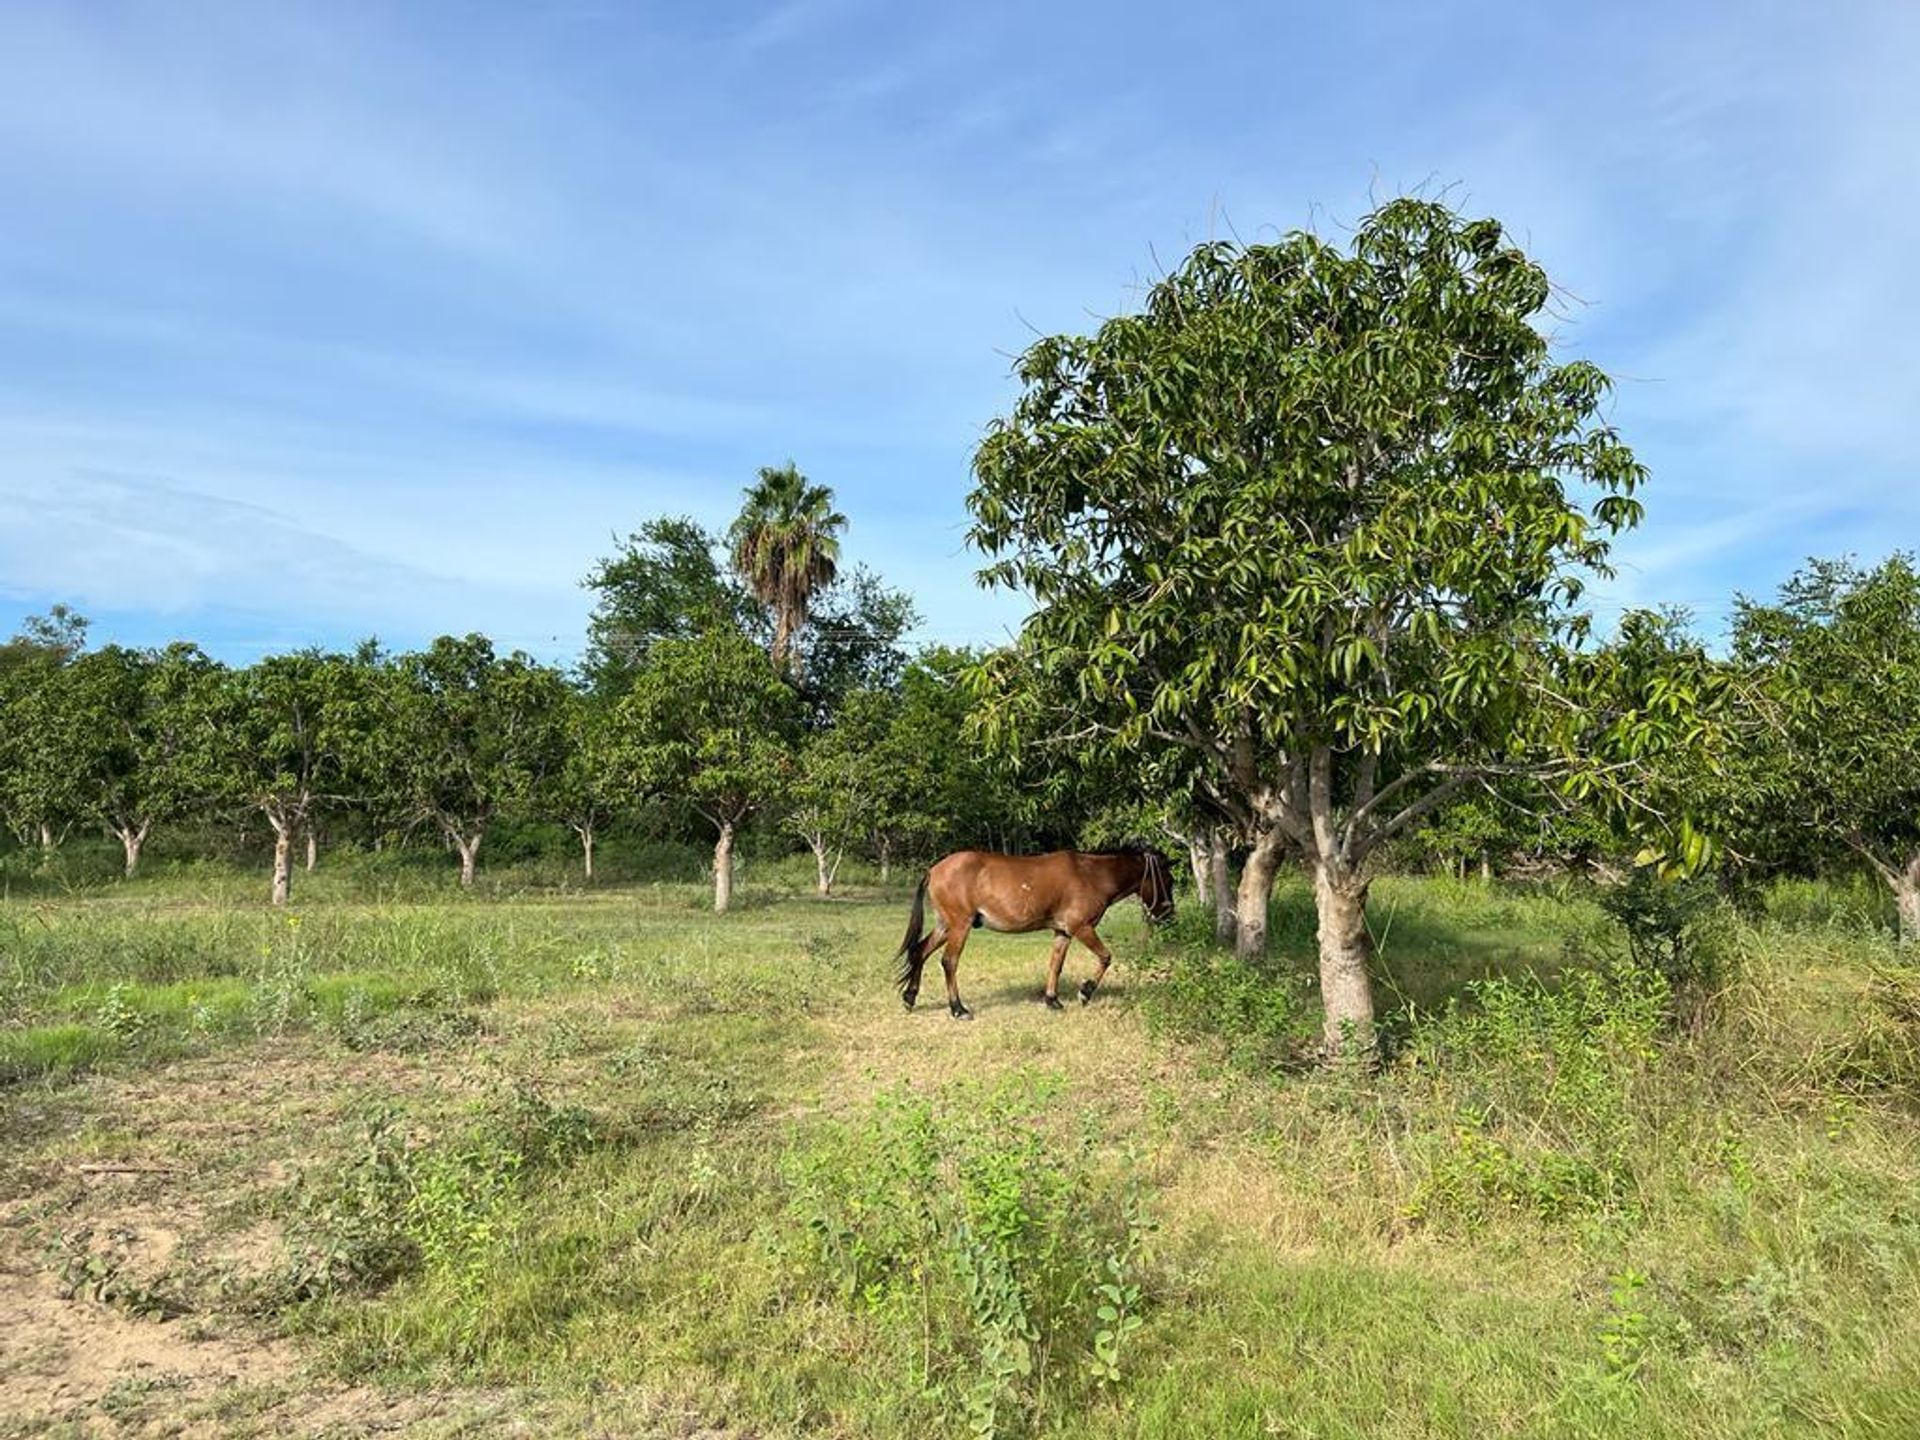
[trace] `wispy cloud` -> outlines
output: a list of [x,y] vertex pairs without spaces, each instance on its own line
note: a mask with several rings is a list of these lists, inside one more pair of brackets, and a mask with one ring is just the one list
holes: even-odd
[[[1647,531],[1624,542],[1607,605],[1769,588],[1806,548],[1880,548],[1920,540],[1910,465],[1920,413],[1920,312],[1906,275],[1920,243],[1919,14],[1906,8],[1630,4],[1573,15],[1504,3],[1461,11],[1405,3],[1301,14],[1197,0],[1180,25],[1232,43],[1183,47],[1151,7],[993,3],[937,12],[843,0],[792,0],[740,13],[570,4],[470,9],[132,1],[117,6],[0,8],[0,592],[22,608],[78,596],[122,618],[148,607],[189,626],[246,596],[253,633],[336,638],[367,623],[394,635],[476,627],[578,637],[586,606],[576,581],[613,534],[666,509],[721,522],[756,465],[792,458],[837,489],[855,524],[849,550],[919,592],[932,632],[995,634],[1018,604],[974,591],[963,504],[978,429],[1010,399],[1006,357],[1039,331],[1080,328],[1135,301],[1141,282],[1200,238],[1355,220],[1376,192],[1425,183],[1506,218],[1570,290],[1560,341],[1622,376],[1615,417],[1654,469]],[[301,551],[287,588],[256,583],[258,556]]]

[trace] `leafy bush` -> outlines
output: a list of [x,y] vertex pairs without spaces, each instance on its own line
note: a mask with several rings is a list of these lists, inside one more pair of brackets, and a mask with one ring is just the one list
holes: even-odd
[[1662,878],[1651,866],[1637,869],[1626,883],[1604,890],[1598,899],[1602,908],[1624,930],[1634,963],[1660,974],[1674,1000],[1680,1018],[1697,1022],[1704,1014],[1704,1004],[1724,980],[1725,943],[1719,932],[1720,902],[1709,880],[1701,877]]
[[975,1436],[1021,1434],[1038,1420],[1042,1394],[1059,1400],[1087,1387],[1119,1384],[1148,1300],[1143,1249],[1150,1230],[1137,1184],[1096,1171],[1090,1134],[1072,1142],[1046,1132],[1039,1117],[1060,1088],[1058,1079],[1019,1073],[993,1086],[959,1083],[933,1099],[902,1090],[883,1095],[862,1122],[832,1126],[789,1160],[793,1215],[811,1240],[810,1273],[840,1301],[929,1329],[927,1386],[961,1407]]

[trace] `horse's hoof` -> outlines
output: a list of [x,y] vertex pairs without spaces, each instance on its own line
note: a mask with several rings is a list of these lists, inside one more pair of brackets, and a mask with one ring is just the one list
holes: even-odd
[[974,1018],[972,1012],[963,1004],[957,1001],[950,1004],[950,1015],[957,1020],[970,1020]]
[[1083,1006],[1089,1003],[1095,994],[1095,982],[1088,980],[1083,982],[1079,988],[1079,998]]
[[905,994],[901,997],[905,1011],[912,1012],[915,1008],[917,997],[911,994]]
[[1048,994],[1043,997],[1047,1008],[1051,1010],[1058,1011],[1065,1008],[1056,994]]

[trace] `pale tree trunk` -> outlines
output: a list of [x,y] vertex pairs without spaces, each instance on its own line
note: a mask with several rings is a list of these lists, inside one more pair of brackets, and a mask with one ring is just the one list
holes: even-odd
[[305,832],[305,860],[304,869],[311,874],[317,867],[318,853],[317,831],[310,825]]
[[594,863],[595,831],[593,825],[584,825],[574,827],[582,845],[584,879],[590,882],[594,879]]
[[1234,910],[1234,939],[1236,954],[1243,961],[1257,964],[1265,958],[1270,898],[1285,845],[1285,835],[1276,827],[1260,832],[1242,870]]
[[127,825],[114,827],[114,833],[122,841],[125,861],[124,872],[126,878],[132,878],[136,874],[142,847],[149,832],[151,821],[137,826]]
[[460,856],[460,884],[466,888],[470,888],[474,881],[477,857],[485,831],[478,831],[470,837],[462,834],[454,834],[452,838]]
[[816,893],[821,896],[830,895],[833,881],[833,874],[828,865],[828,848],[823,839],[810,839],[809,844],[815,856],[817,876]]
[[892,845],[890,841],[882,840],[878,847],[879,869],[879,880],[882,885],[888,883],[890,878]]
[[48,821],[41,821],[38,826],[39,848],[44,852],[50,853],[57,848],[58,842],[53,826]]
[[1895,883],[1896,901],[1899,917],[1899,939],[1902,946],[1909,949],[1920,949],[1920,854],[1915,854]]
[[724,913],[729,909],[732,894],[734,827],[732,821],[721,823],[714,853],[714,909],[716,913]]
[[1203,831],[1196,834],[1188,843],[1188,855],[1197,901],[1211,912],[1217,902],[1212,887],[1212,870],[1211,866],[1212,836],[1210,832]]
[[1210,878],[1216,940],[1223,945],[1235,946],[1237,939],[1237,917],[1232,899],[1233,891],[1230,870],[1229,846],[1224,835],[1215,831],[1209,851]]
[[1324,1015],[1324,1042],[1328,1058],[1367,1058],[1373,1053],[1375,1040],[1370,964],[1373,947],[1365,916],[1369,882],[1337,861],[1319,860],[1314,870],[1320,978]]
[[275,838],[270,900],[274,906],[286,905],[290,897],[292,865],[293,821],[269,815],[269,819]]

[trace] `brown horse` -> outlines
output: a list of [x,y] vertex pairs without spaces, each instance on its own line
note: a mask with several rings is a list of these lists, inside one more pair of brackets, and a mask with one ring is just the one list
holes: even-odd
[[[1137,894],[1152,921],[1169,919],[1175,909],[1170,871],[1166,857],[1150,849],[1094,853],[1063,851],[1036,856],[1013,856],[974,850],[951,853],[930,867],[917,888],[904,941],[896,956],[900,963],[897,981],[907,1009],[915,1007],[925,963],[936,948],[945,946],[942,956],[950,1014],[957,1019],[971,1019],[957,988],[958,963],[970,930],[981,927],[1004,933],[1026,933],[1049,928],[1055,935],[1044,993],[1045,1004],[1059,1010],[1058,985],[1066,951],[1076,938],[1098,958],[1099,970],[1078,989],[1083,1005],[1090,1000],[1111,962],[1111,953],[1094,928],[1114,901]],[[931,895],[937,918],[932,934],[922,936],[926,901]]]

